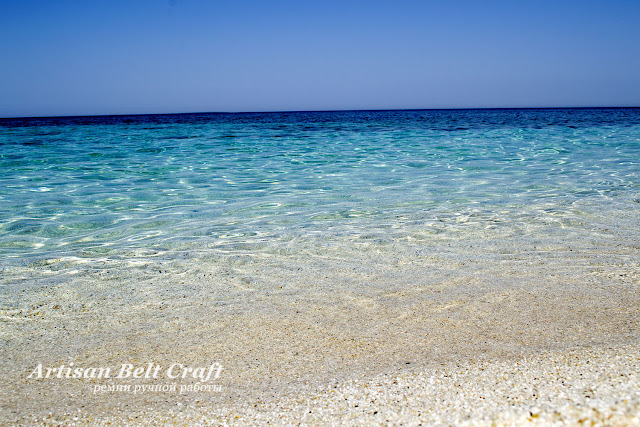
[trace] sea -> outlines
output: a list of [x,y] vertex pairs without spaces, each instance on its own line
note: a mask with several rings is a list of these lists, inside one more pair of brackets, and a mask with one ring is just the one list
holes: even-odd
[[5,270],[53,259],[82,260],[86,264],[98,259],[172,256],[211,251],[259,251],[264,245],[303,243],[307,241],[378,242],[420,241],[425,245],[448,238],[458,242],[489,231],[495,239],[518,237],[522,243],[538,238],[558,242],[574,238],[597,239],[607,236],[620,241],[638,241],[640,194],[640,108],[585,108],[577,109],[514,109],[227,113],[0,119],[0,264]]

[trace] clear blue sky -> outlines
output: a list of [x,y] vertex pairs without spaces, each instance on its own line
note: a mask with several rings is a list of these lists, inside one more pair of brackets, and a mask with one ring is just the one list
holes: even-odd
[[640,0],[473,0],[314,1],[256,0],[70,0],[66,1],[0,0],[0,117],[20,116],[173,112],[416,108],[563,106],[640,106]]

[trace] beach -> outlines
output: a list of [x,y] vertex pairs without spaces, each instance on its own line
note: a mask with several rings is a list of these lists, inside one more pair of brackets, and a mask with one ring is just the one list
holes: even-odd
[[[21,291],[21,307],[5,313],[3,359],[3,420],[24,423],[120,423],[144,424],[166,420],[177,423],[280,424],[396,424],[400,425],[508,422],[594,421],[623,426],[638,421],[638,269],[633,263],[610,265],[602,256],[589,262],[537,255],[535,264],[527,256],[499,255],[489,264],[486,252],[477,260],[435,259],[431,256],[397,257],[398,250],[382,247],[376,251],[350,252],[348,257],[324,259],[323,277],[311,276],[297,255],[282,255],[266,262],[248,256],[201,260],[185,268],[184,262],[153,264],[89,274],[74,285],[54,285]],[[149,362],[162,365],[208,366],[216,361],[224,368],[217,379],[204,383],[196,378],[114,378],[124,363],[146,367]],[[113,367],[111,378],[60,378],[26,378],[40,364],[49,368],[71,363],[78,367]],[[219,390],[180,391],[180,386],[218,384]],[[156,391],[131,389],[141,385],[156,386]],[[339,289],[349,279],[350,291]],[[219,293],[210,290],[214,280]]]
[[16,151],[4,159],[0,245],[3,255],[1,285],[0,423],[30,425],[420,425],[559,424],[633,425],[639,423],[640,281],[638,139],[640,123],[637,109],[606,110],[345,113],[175,117],[83,119],[26,126],[23,122],[2,128],[5,141],[40,142],[31,158]]

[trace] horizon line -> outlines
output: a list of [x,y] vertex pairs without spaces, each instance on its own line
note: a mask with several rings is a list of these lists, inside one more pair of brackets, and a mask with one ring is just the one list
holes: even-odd
[[633,109],[640,108],[640,104],[635,106],[567,106],[545,107],[465,107],[431,108],[388,108],[356,109],[338,109],[316,110],[290,110],[236,111],[194,111],[162,113],[121,113],[99,114],[81,114],[59,115],[27,116],[6,116],[0,117],[0,120],[33,119],[81,118],[98,117],[117,117],[140,116],[169,115],[182,115],[229,114],[281,114],[304,113],[328,113],[351,112],[373,112],[396,111],[449,111],[472,110],[551,110],[574,109]]

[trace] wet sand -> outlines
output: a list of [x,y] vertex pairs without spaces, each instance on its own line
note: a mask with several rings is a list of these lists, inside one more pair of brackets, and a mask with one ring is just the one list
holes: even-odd
[[[54,260],[6,272],[3,304],[0,415],[3,423],[34,424],[143,424],[157,423],[226,424],[397,425],[532,422],[538,423],[595,421],[615,425],[638,423],[640,273],[634,248],[625,247],[616,253],[586,248],[518,251],[442,244],[434,251],[419,250],[409,244],[379,243],[337,245],[333,243],[267,249],[168,257],[139,257],[93,260],[89,265],[78,259]],[[107,367],[161,365],[159,378],[26,378],[38,364],[49,368],[72,363],[77,367]],[[191,367],[206,367],[216,362],[224,367],[214,390],[178,392],[180,386],[203,384],[196,378],[166,378],[166,368],[176,363]],[[165,385],[167,391],[96,391],[98,387]]]

